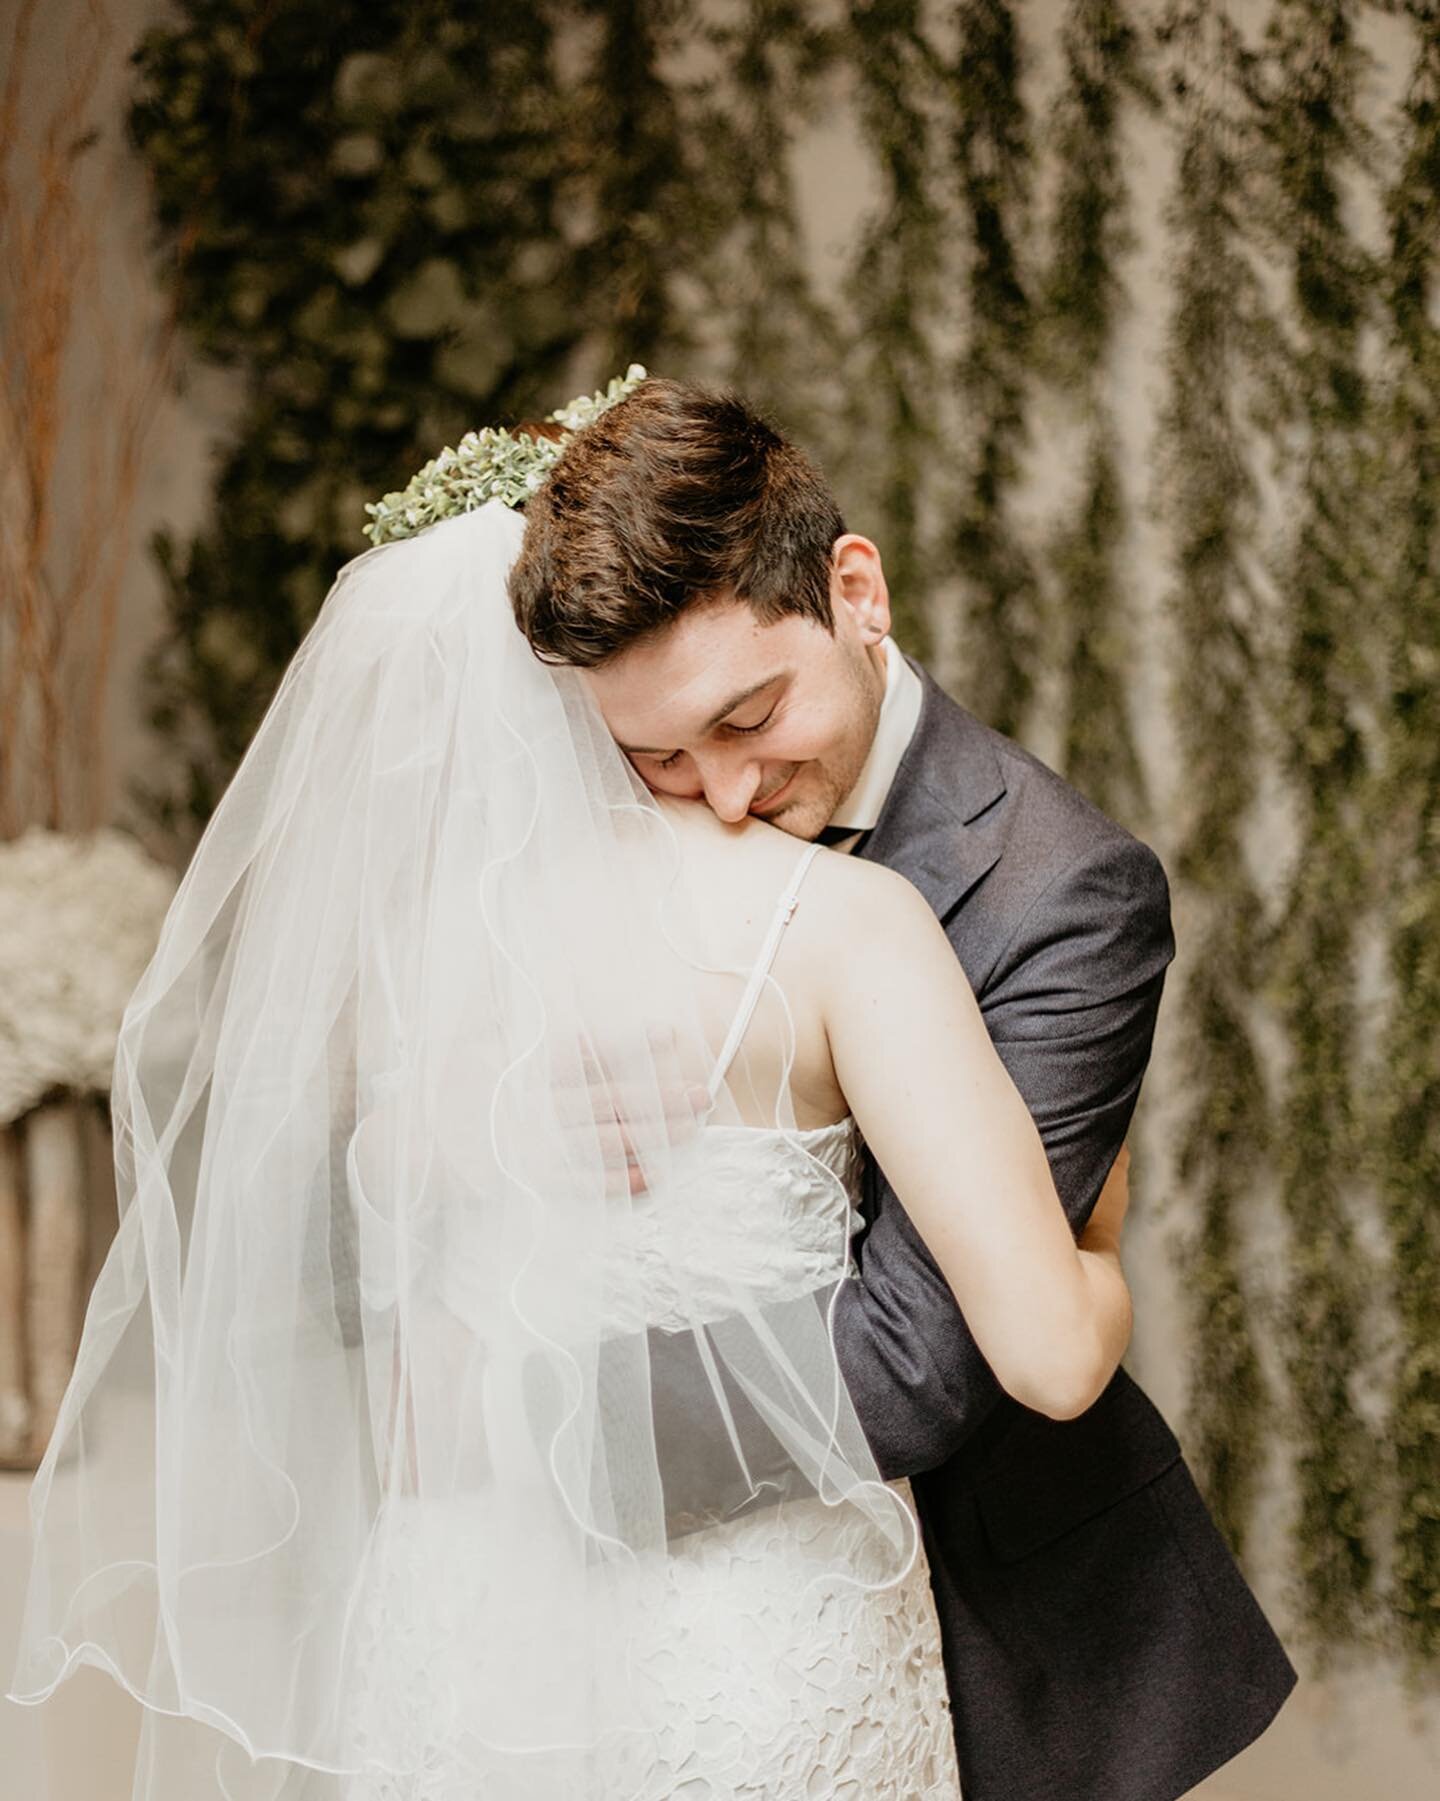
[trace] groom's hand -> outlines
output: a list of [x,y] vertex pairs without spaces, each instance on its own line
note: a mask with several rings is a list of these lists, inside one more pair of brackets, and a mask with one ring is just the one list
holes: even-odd
[[646,1147],[670,1149],[694,1135],[710,1104],[707,1086],[684,1068],[672,1026],[659,1022],[647,1030],[647,1049],[630,1053],[581,1046],[580,1057],[585,1087],[579,1111],[599,1139],[607,1176],[607,1193],[637,1195],[647,1190]]

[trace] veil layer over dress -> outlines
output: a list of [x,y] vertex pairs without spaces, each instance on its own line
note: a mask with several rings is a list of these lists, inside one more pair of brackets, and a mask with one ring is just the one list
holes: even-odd
[[[851,1224],[838,1181],[822,1256],[738,1228],[705,1178],[710,1134],[754,1129],[805,1157],[785,1077],[740,1055],[724,1068],[720,1046],[753,949],[701,923],[679,836],[610,738],[579,673],[538,662],[514,625],[504,588],[524,522],[497,501],[345,566],[191,862],[121,1029],[112,1088],[120,1225],[88,1309],[73,1378],[31,1498],[34,1555],[12,1698],[39,1703],[80,1664],[101,1666],[145,1705],[135,1801],[350,1801],[351,1797],[590,1801],[634,1792],[656,1730],[654,1626],[672,1589],[681,1493],[688,1532],[721,1522],[741,1494],[809,1497],[853,1521],[812,1573],[816,1584],[899,1581],[915,1555],[911,1518],[879,1479],[839,1379],[826,1312]],[[724,1793],[723,1746],[695,1745],[695,1794]],[[680,1430],[662,1393],[678,1363],[695,1373]]]

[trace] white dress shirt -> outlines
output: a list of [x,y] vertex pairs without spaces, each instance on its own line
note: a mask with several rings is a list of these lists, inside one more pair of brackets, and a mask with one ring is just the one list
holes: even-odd
[[852,827],[856,836],[836,843],[833,848],[849,852],[861,832],[871,830],[877,823],[900,764],[918,723],[923,697],[922,683],[889,635],[880,643],[886,659],[886,687],[871,749],[854,786],[834,811],[829,825]]

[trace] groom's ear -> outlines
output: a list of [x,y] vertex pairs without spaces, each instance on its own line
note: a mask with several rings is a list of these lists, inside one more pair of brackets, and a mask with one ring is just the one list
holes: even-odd
[[891,622],[890,602],[880,554],[873,542],[858,534],[844,533],[834,541],[831,553],[831,599],[835,608],[846,607],[863,642],[869,645],[877,644],[889,633]]

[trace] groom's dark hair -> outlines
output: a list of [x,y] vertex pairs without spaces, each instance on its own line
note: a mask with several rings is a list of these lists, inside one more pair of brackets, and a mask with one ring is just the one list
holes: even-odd
[[787,615],[806,616],[833,633],[830,593],[831,548],[846,528],[835,500],[817,465],[736,395],[674,380],[651,378],[576,434],[527,506],[523,547],[510,575],[509,593],[517,622],[538,656],[549,662],[595,667],[676,620],[687,607],[718,599],[738,598],[768,625]]

